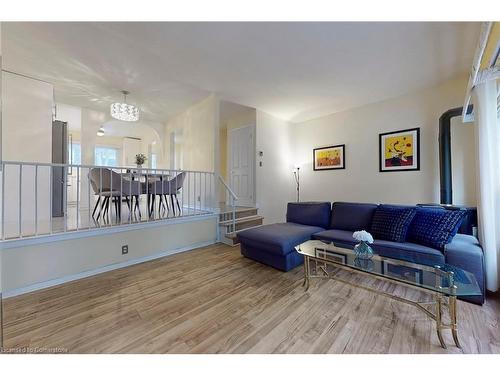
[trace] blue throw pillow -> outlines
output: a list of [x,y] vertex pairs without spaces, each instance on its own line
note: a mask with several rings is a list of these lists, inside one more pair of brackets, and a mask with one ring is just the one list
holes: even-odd
[[409,241],[415,243],[434,248],[443,251],[446,244],[450,243],[455,235],[456,235],[464,217],[465,210],[451,210],[431,208],[417,208],[415,216],[410,226],[408,235]]
[[415,214],[416,209],[412,207],[401,207],[385,205],[380,205],[375,211],[372,221],[371,233],[375,239],[387,240],[397,242],[404,242],[406,239],[406,235],[411,222]]

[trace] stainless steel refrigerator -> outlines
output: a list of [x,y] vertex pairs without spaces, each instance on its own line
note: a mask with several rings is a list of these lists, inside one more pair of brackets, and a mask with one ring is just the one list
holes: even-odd
[[[65,217],[67,188],[67,168],[56,166],[52,168],[52,217]],[[52,163],[57,164],[68,164],[68,143],[67,122],[55,120],[52,125]]]

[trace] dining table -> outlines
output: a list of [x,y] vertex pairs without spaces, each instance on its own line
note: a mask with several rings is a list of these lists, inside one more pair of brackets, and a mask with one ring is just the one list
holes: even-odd
[[149,190],[150,188],[150,184],[154,184],[155,182],[160,181],[168,180],[169,176],[169,173],[157,173],[149,171],[144,171],[138,168],[130,168],[132,169],[127,169],[125,173],[121,173],[124,180],[140,181],[142,194],[147,194],[147,205],[148,215],[151,216],[154,210],[150,203],[152,201],[151,199],[155,192]]

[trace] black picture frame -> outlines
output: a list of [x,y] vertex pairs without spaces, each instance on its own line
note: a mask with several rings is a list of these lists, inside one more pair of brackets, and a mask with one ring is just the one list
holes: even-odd
[[[313,170],[315,171],[332,170],[341,170],[346,168],[345,157],[345,144],[338,144],[340,145],[335,145],[316,148],[313,149]],[[341,148],[342,150],[342,161],[341,166],[325,167],[318,168],[316,165],[316,152],[319,150],[331,149],[335,149],[336,148]]]
[[[420,171],[420,128],[411,128],[389,132],[381,133],[379,135],[379,172],[395,172],[416,171]],[[388,167],[384,165],[385,163],[385,159],[383,159],[383,140],[385,136],[395,135],[400,134],[409,133],[411,132],[415,132],[415,143],[413,146],[414,154],[416,150],[416,155],[415,159],[416,163],[415,166],[406,167],[404,166],[397,166],[392,169],[387,169]]]

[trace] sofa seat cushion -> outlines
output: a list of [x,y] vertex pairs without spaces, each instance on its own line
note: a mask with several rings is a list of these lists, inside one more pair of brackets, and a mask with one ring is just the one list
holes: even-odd
[[285,255],[295,250],[294,247],[310,239],[312,234],[325,230],[320,227],[310,226],[293,223],[278,223],[276,224],[271,224],[245,230],[237,234],[239,241],[245,245],[255,249],[261,249],[268,252],[276,254]]
[[385,205],[380,205],[375,211],[373,216],[371,228],[371,233],[375,239],[399,242],[404,242],[406,239],[407,232],[411,222],[415,215],[415,207],[405,207]]
[[450,243],[455,235],[456,235],[462,221],[465,211],[461,210],[446,210],[431,208],[421,208],[417,208],[415,216],[410,226],[408,234],[408,240],[412,242],[431,247],[443,251],[446,244]]
[[312,238],[318,240],[333,242],[334,244],[354,246],[357,242],[352,236],[354,232],[345,230],[329,229],[331,230],[322,231],[318,233],[313,234]]
[[331,206],[331,202],[301,202],[299,203],[288,203],[287,207],[286,222],[319,227],[327,229],[330,223]]
[[[432,248],[417,244],[406,242],[401,243],[384,240],[375,240],[371,246],[374,250],[376,254],[387,257],[403,260],[411,261],[432,266],[442,264],[444,263],[444,256],[440,251]],[[353,232],[340,230],[328,230],[313,234],[313,239],[329,241],[335,244],[353,247],[357,242],[352,236]]]
[[385,257],[393,258],[431,266],[440,265],[444,264],[445,258],[441,251],[423,245],[407,242],[395,242],[384,240],[376,240],[371,245],[375,252],[375,253]]
[[370,230],[373,214],[378,205],[376,204],[341,202],[334,202],[332,205],[330,229],[346,230],[349,231]]

